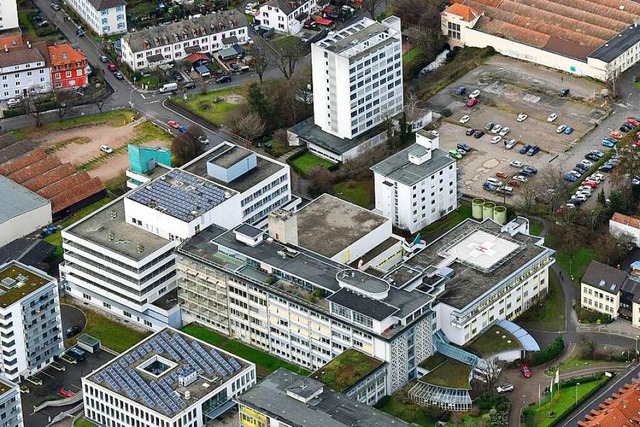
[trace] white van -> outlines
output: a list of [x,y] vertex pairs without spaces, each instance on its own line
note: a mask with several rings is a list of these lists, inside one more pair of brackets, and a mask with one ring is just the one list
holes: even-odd
[[163,85],[159,90],[160,93],[172,92],[178,89],[178,84],[175,82],[171,82],[173,83],[168,83]]

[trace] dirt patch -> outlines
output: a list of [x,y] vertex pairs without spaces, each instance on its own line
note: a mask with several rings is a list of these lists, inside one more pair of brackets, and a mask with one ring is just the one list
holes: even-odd
[[233,94],[222,97],[224,101],[230,104],[245,104],[247,103],[246,98],[240,95],[236,94]]
[[[100,151],[100,146],[107,145],[114,150],[125,146],[136,137],[136,128],[133,124],[117,127],[108,124],[104,124],[48,133],[47,135],[38,137],[35,141],[44,149],[53,150],[62,163],[70,162],[77,167],[98,157],[109,155],[109,159],[97,165],[88,172],[91,177],[98,177],[104,182],[108,181],[121,175],[129,167],[127,150],[119,153],[106,154]],[[148,141],[145,146],[154,146],[170,147],[170,141]]]

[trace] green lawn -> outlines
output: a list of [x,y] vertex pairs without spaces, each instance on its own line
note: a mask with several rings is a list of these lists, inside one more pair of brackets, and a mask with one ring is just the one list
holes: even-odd
[[373,207],[374,201],[374,185],[373,181],[348,181],[334,185],[334,191],[336,196],[368,209]]
[[[81,335],[86,334],[93,336],[101,341],[101,345],[119,353],[123,352],[130,348],[151,334],[151,332],[138,329],[131,328],[121,321],[104,315],[93,309],[81,304],[80,300],[68,300],[66,302],[77,307],[83,311],[87,319],[87,323]],[[75,345],[76,337],[69,340],[70,345]]]
[[259,377],[264,377],[282,367],[301,375],[308,376],[310,372],[302,368],[287,362],[282,359],[219,334],[205,327],[195,324],[191,324],[184,327],[181,331],[199,339],[252,362],[256,364],[257,373]]
[[326,365],[322,367],[311,376],[317,379],[339,393],[343,393],[357,382],[377,368],[381,366],[383,362],[354,349],[347,349]]
[[419,232],[423,240],[430,240],[441,235],[466,219],[467,219],[472,217],[472,211],[470,205],[462,204],[459,208],[451,212],[446,216],[424,228]]
[[216,125],[225,124],[230,114],[240,108],[241,104],[234,104],[223,101],[215,102],[220,98],[235,94],[245,96],[246,91],[244,87],[232,87],[201,94],[195,94],[188,97],[186,101],[181,97],[172,97],[172,101],[193,113]]
[[74,424],[72,425],[75,427],[97,427],[97,425],[89,421],[84,418],[79,418],[81,419],[76,420]]
[[471,389],[469,381],[469,376],[473,367],[453,359],[448,359],[447,361],[441,364],[421,378],[419,381],[440,386],[461,389]]
[[531,220],[530,223],[529,231],[531,235],[539,236],[543,229],[543,225],[539,221],[533,220]]
[[536,304],[531,307],[517,318],[516,322],[525,329],[544,331],[558,331],[564,329],[565,317],[565,298],[559,278],[551,269],[549,272],[549,291],[547,296]]
[[578,280],[582,277],[588,266],[594,259],[596,255],[596,248],[592,247],[581,247],[576,250],[571,257],[569,253],[562,251],[557,251],[556,256],[556,261],[562,266],[566,273],[570,274],[574,277],[574,281]]
[[48,131],[55,131],[68,129],[90,124],[107,123],[113,126],[123,126],[131,122],[135,117],[135,112],[128,110],[119,110],[67,119],[60,122],[45,123],[40,127],[36,127],[24,128],[13,131],[14,135],[19,141],[35,134],[45,133]]
[[634,84],[636,88],[640,90],[640,82],[635,82]]
[[311,169],[319,166],[327,168],[333,165],[333,163],[312,153],[307,151],[307,152],[291,160],[290,161],[291,165],[298,171],[303,175],[307,175]]
[[413,60],[417,57],[422,53],[421,49],[418,47],[414,47],[414,48],[410,50],[406,53],[403,56],[403,63],[407,63]]
[[[577,385],[569,385],[563,389],[561,384],[560,390],[554,393],[552,398],[548,397],[539,408],[535,406],[525,410],[527,422],[527,426],[545,427],[555,425],[558,419],[569,413],[572,409],[584,399],[591,395],[605,384],[609,378],[603,375],[601,378]],[[553,417],[549,416],[550,412],[556,415]]]

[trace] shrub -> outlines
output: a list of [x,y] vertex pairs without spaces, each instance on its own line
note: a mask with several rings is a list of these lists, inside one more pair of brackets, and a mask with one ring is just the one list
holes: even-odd
[[19,107],[15,108],[10,108],[3,111],[3,117],[12,117],[16,116],[23,115],[26,113],[24,109],[25,108]]
[[552,360],[561,354],[564,348],[564,342],[562,337],[557,337],[554,341],[537,353],[532,364],[535,365],[539,365],[547,362]]
[[207,101],[202,100],[204,101],[198,101],[198,109],[203,110],[201,111],[206,111],[210,110],[211,106],[211,104]]
[[441,113],[443,117],[449,117],[453,115],[453,114],[452,110],[448,108],[444,108]]

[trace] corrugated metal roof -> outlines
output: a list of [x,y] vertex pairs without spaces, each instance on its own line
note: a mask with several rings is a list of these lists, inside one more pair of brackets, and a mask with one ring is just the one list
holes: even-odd
[[5,177],[0,175],[0,200],[3,200],[0,204],[0,224],[18,216],[48,204],[51,202],[33,192],[17,184],[11,180]]

